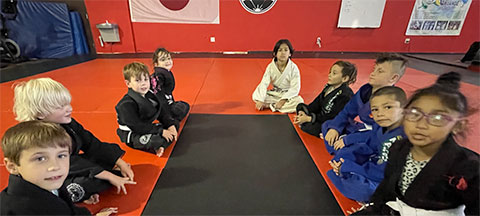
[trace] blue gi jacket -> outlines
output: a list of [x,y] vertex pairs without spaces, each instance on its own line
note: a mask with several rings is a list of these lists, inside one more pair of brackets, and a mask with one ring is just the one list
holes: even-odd
[[401,126],[389,131],[384,132],[384,128],[374,124],[372,131],[359,132],[348,135],[343,139],[346,146],[338,151],[333,160],[337,161],[342,157],[344,160],[340,170],[341,175],[337,176],[331,169],[327,174],[335,185],[346,197],[359,201],[368,201],[378,185],[383,179],[385,166],[388,159],[389,149],[394,142],[406,138],[403,128]]
[[[360,88],[351,99],[334,119],[325,122],[322,126],[322,132],[324,137],[329,129],[334,129],[340,133],[338,134],[349,134],[359,130],[365,127],[364,125],[353,120],[358,116],[362,122],[368,125],[373,125],[375,122],[371,116],[370,103],[370,97],[372,93],[372,86],[367,83]],[[329,153],[332,153],[331,149],[327,142],[325,141],[326,146]]]

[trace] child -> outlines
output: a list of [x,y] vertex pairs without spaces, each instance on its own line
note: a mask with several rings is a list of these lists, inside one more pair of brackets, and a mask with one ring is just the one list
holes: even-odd
[[[122,142],[133,148],[156,154],[159,158],[162,156],[164,151],[173,141],[177,139],[177,129],[178,125],[175,125],[175,121],[166,110],[163,103],[150,89],[150,84],[148,67],[142,63],[135,62],[126,65],[123,70],[124,79],[128,89],[127,93],[118,103],[115,108],[117,113],[119,127],[117,133]],[[161,123],[154,123],[157,119]]]
[[[406,60],[397,54],[383,54],[376,59],[375,66],[369,77],[369,82],[361,87],[340,113],[333,119],[325,122],[322,126],[322,132],[326,146],[332,146],[339,137],[340,134],[349,134],[363,128],[369,130],[374,123],[374,121],[371,116],[370,105],[369,98],[370,100],[371,93],[384,86],[391,86],[398,82],[405,72],[406,65]],[[355,122],[354,119],[358,116],[363,123]]]
[[404,116],[403,126],[408,139],[397,142],[390,148],[389,159],[385,171],[385,176],[370,200],[374,204],[369,204],[368,208],[356,214],[378,214],[427,215],[479,215],[479,154],[458,145],[453,136],[462,135],[467,122],[468,106],[466,97],[459,91],[460,83],[460,74],[453,72],[445,74],[441,75],[434,85],[426,88],[417,90],[407,104]]
[[364,202],[369,200],[376,188],[383,178],[384,169],[388,158],[389,149],[395,141],[403,139],[405,135],[401,125],[403,116],[402,111],[407,99],[404,91],[400,88],[392,86],[386,86],[375,91],[370,99],[371,105],[371,111],[376,124],[373,125],[373,129],[365,132],[358,132],[347,135],[335,143],[336,154],[330,163],[333,169],[327,172],[327,174],[339,191],[348,198],[358,201]]
[[[297,105],[304,102],[302,97],[298,95],[300,91],[300,73],[298,67],[290,58],[294,51],[290,41],[286,39],[280,39],[275,45],[273,52],[274,58],[271,63],[267,66],[266,70],[260,83],[252,94],[252,98],[256,105],[256,110],[262,110],[265,108],[270,108],[273,112],[278,111],[284,113],[290,113],[295,111]],[[270,84],[273,84],[273,89],[267,90]]]
[[308,105],[301,103],[296,107],[297,114],[294,123],[299,125],[302,130],[312,135],[319,137],[323,123],[327,120],[332,119],[340,112],[353,95],[353,91],[348,86],[356,81],[357,70],[354,64],[346,61],[337,61],[331,66],[327,84],[319,95],[315,99],[313,102]]
[[154,53],[153,58],[154,72],[151,76],[151,88],[154,93],[160,98],[165,100],[168,106],[167,110],[170,114],[175,120],[180,121],[187,115],[190,109],[190,105],[183,101],[175,101],[173,97],[172,93],[175,87],[175,79],[171,69],[173,66],[173,61],[170,52],[164,48],[158,48]]
[[[35,120],[20,123],[7,130],[2,139],[2,149],[4,153],[4,160],[6,168],[10,173],[8,186],[0,193],[1,207],[0,215],[90,215],[90,213],[86,208],[78,207],[73,204],[67,189],[63,184],[69,172],[70,154],[72,147],[71,138],[62,127],[57,124]],[[117,208],[107,208],[100,211],[97,215],[109,215],[113,213],[117,213]]]
[[[66,180],[67,189],[72,195],[72,201],[76,202],[83,201],[90,204],[94,204],[98,202],[99,197],[97,193],[113,186],[117,187],[117,193],[121,190],[126,194],[125,184],[136,184],[133,180],[134,174],[129,164],[120,158],[126,153],[116,144],[102,142],[75,120],[71,117],[72,109],[70,104],[71,96],[69,92],[62,84],[49,78],[37,78],[20,84],[15,87],[14,104],[13,108],[17,120],[22,122],[37,119],[60,124],[65,129],[72,139],[71,161],[69,175]],[[111,173],[113,172],[118,173],[118,175]]]

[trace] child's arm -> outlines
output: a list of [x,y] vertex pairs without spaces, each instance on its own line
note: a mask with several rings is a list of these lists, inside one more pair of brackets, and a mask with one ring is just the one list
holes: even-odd
[[125,152],[117,144],[102,142],[97,138],[89,131],[83,128],[83,126],[77,122],[73,118],[71,124],[69,124],[78,137],[73,138],[80,138],[82,142],[77,144],[82,146],[80,148],[84,153],[87,158],[93,158],[96,160],[101,161],[110,167],[114,167],[117,160],[123,156]]
[[172,127],[170,126],[178,127],[177,123],[170,113],[167,109],[169,109],[168,105],[164,104],[163,100],[159,101],[163,104],[160,105],[161,107],[160,113],[157,119],[162,125],[162,129]]
[[114,213],[118,213],[118,208],[116,207],[111,207],[109,208],[105,208],[101,210],[96,214],[94,215],[99,216],[108,216]]
[[354,133],[349,134],[339,139],[333,143],[334,149],[337,150],[354,145],[358,146],[363,145],[368,145],[365,143],[367,143],[370,138],[370,137],[375,135],[375,133],[371,132],[374,130],[369,130],[371,131],[361,131],[363,132],[358,131]]
[[127,177],[132,181],[134,180],[134,173],[132,169],[131,170],[131,165],[125,162],[123,159],[119,158],[116,163],[117,167],[120,169],[122,176]]
[[90,176],[92,177],[98,174],[103,171],[104,171],[104,168],[79,155],[71,155],[70,158],[70,166],[69,175],[76,176]]
[[367,130],[369,131],[358,131],[354,133],[349,134],[343,137],[342,139],[345,146],[350,146],[360,144],[366,144],[371,137],[374,136],[376,131],[372,130]]
[[315,112],[316,114],[316,120],[314,120],[318,122],[322,122],[322,123],[328,120],[333,119],[342,111],[346,104],[350,101],[351,97],[347,95],[342,94],[333,101],[333,105],[330,111],[330,112],[325,113],[323,112]]
[[155,72],[151,75],[151,88],[156,95],[157,95],[164,90],[163,87],[166,79],[163,73],[159,72],[157,72],[157,70],[161,70],[164,68],[158,68],[160,69],[154,68]]
[[367,90],[372,87],[367,84],[362,86],[352,98],[344,107],[338,114],[335,118],[329,121],[328,128],[324,131],[325,140],[329,143],[336,140],[339,134],[344,130],[346,126],[349,122],[349,120],[354,119],[359,115],[359,104],[363,104],[361,97],[362,92]]
[[254,91],[252,95],[252,99],[255,101],[263,102],[264,104],[267,93],[267,89],[270,84],[271,80],[270,73],[270,68],[272,64],[269,64],[263,76],[261,81]]
[[121,177],[114,174],[108,171],[105,170],[95,176],[96,178],[101,179],[108,181],[114,186],[117,188],[117,194],[121,192],[119,191],[123,191],[125,195],[127,193],[125,185],[126,184],[135,184],[137,183],[131,180],[130,181],[128,177]]

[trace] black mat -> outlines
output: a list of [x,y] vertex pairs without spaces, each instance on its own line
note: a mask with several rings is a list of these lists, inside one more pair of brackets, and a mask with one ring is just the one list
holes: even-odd
[[191,114],[184,128],[172,154],[158,181],[144,210],[143,215],[177,215],[181,214],[194,215],[252,215],[343,215],[339,207],[289,120],[287,115],[221,115]]

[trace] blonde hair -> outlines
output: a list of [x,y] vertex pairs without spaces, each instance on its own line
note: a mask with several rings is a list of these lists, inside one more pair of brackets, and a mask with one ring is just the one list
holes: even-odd
[[67,133],[64,128],[58,124],[37,120],[31,121],[21,122],[7,130],[4,135],[1,142],[4,157],[12,160],[15,164],[19,165],[20,158],[22,151],[35,147],[43,148],[54,147],[68,147],[70,153],[71,151],[71,137]]
[[134,63],[130,63],[124,66],[123,71],[124,79],[130,81],[132,77],[137,78],[141,78],[142,75],[146,76],[144,77],[149,77],[149,71],[148,66],[142,63],[138,62],[132,62]]
[[24,121],[35,120],[41,115],[46,116],[52,113],[57,108],[70,104],[71,100],[71,96],[68,90],[60,83],[50,78],[39,78],[16,84],[14,91],[14,102],[13,111],[16,117],[16,120],[22,122]]

